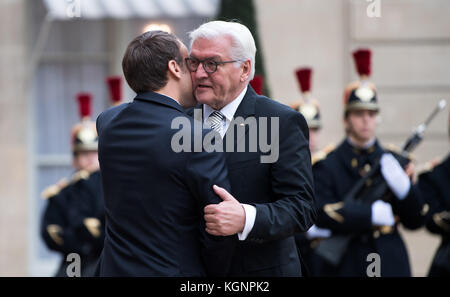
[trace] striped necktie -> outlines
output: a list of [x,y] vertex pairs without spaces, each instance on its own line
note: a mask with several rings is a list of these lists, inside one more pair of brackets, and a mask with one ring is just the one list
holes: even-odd
[[219,111],[213,111],[215,112],[211,113],[207,120],[207,121],[211,128],[217,132],[221,135],[223,124],[223,120],[225,116]]

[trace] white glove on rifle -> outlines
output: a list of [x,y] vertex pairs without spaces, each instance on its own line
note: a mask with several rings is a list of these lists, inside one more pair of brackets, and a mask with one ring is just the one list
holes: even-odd
[[386,153],[382,155],[380,162],[381,168],[381,172],[383,176],[389,187],[398,199],[402,200],[406,197],[409,192],[411,185],[410,179],[405,172],[393,155],[389,153]]
[[306,236],[307,238],[311,240],[311,239],[318,238],[327,238],[331,236],[331,230],[327,229],[323,229],[318,227],[315,225],[314,225],[307,231]]
[[372,219],[372,224],[378,226],[393,226],[395,222],[394,216],[391,205],[381,200],[378,200],[373,203],[371,207]]

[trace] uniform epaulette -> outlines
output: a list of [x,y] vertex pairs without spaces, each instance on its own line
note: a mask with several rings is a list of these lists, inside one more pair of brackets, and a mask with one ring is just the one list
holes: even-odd
[[[387,150],[394,153],[398,155],[402,155],[402,149],[399,147],[393,144],[388,144],[386,147]],[[415,156],[411,153],[408,153],[407,157],[410,161],[414,161],[416,160]]]
[[329,153],[331,153],[336,147],[337,146],[333,143],[326,146],[326,147],[318,151],[312,155],[312,165],[314,165],[316,163],[325,159]]
[[55,196],[64,188],[69,184],[66,178],[62,178],[64,179],[59,180],[56,184],[49,186],[42,191],[41,196],[45,200]]
[[88,179],[90,175],[90,172],[86,170],[79,170],[72,175],[72,179],[71,179],[70,183],[73,184],[77,182],[82,179]]

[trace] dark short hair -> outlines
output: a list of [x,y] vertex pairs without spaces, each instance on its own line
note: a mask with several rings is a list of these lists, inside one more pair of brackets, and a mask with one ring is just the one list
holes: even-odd
[[183,66],[183,59],[180,50],[180,42],[176,36],[163,31],[148,31],[137,37],[128,45],[122,61],[122,66],[125,78],[130,87],[137,93],[159,90],[165,86],[168,79],[167,74],[169,60],[175,60],[179,65]]

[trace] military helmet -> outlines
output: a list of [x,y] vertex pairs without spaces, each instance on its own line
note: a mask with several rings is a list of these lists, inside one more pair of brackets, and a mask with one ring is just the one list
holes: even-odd
[[263,76],[259,75],[255,75],[253,79],[250,82],[250,84],[255,91],[258,95],[262,95],[264,92],[264,81]]
[[322,125],[321,120],[319,104],[318,100],[311,97],[311,83],[312,69],[305,67],[296,70],[297,79],[299,83],[302,96],[300,100],[293,104],[291,106],[302,114],[307,122],[309,128],[314,129],[320,129]]
[[344,99],[345,113],[352,110],[370,110],[379,111],[379,107],[376,95],[376,90],[375,85],[368,80],[371,73],[371,51],[368,49],[359,49],[353,52],[353,56],[357,72],[359,76],[359,80],[348,84],[344,93]]
[[111,76],[107,77],[106,82],[108,86],[110,98],[111,105],[113,106],[120,105],[122,102],[122,78],[119,76]]
[[98,139],[95,122],[91,121],[91,100],[92,96],[88,93],[80,93],[76,95],[79,107],[79,112],[81,121],[73,126],[71,133],[71,137],[72,151],[75,154],[79,152],[86,151],[98,151]]

